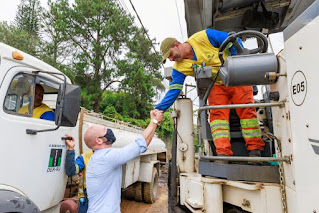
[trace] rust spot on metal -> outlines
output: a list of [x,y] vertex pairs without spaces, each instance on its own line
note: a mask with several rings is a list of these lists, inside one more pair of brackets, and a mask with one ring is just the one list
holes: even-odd
[[287,12],[288,14],[292,12],[293,10],[293,8],[289,8]]
[[250,201],[245,199],[243,199],[242,206],[246,207],[250,207]]

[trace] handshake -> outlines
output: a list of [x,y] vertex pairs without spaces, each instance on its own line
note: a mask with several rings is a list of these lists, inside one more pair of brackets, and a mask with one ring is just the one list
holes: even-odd
[[163,118],[163,111],[155,109],[156,110],[152,110],[150,113],[151,122],[152,122],[158,125],[162,122]]

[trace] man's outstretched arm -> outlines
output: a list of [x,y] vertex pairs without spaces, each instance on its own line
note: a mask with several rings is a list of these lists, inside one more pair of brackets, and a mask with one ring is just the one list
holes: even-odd
[[[158,110],[154,110],[150,112],[150,114],[151,120],[148,126],[141,135],[145,138],[147,145],[148,146],[152,139],[154,135],[155,131],[157,127],[162,121],[163,115],[163,111]],[[159,123],[155,123],[154,121],[155,120]]]
[[[124,164],[138,156],[147,150],[147,147],[150,143],[154,135],[156,129],[159,123],[161,123],[162,122],[163,112],[158,110],[155,110],[151,111],[150,116],[151,120],[148,126],[144,131],[141,136],[139,136],[136,138],[134,143],[131,143],[122,148],[118,149],[116,149],[112,152],[106,154],[110,155],[114,155],[111,157],[114,159],[112,163],[114,167]],[[155,123],[154,122],[155,118],[158,122],[158,124]]]
[[184,80],[185,82],[186,75],[174,69],[173,68],[172,77],[172,81],[169,87],[169,89],[162,101],[154,108],[165,112],[175,101],[178,98],[179,94],[183,88]]

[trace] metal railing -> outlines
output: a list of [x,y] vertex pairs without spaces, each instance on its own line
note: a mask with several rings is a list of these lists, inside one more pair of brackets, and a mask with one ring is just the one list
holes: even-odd
[[200,107],[198,110],[199,113],[204,110],[213,109],[230,109],[243,108],[247,108],[264,107],[284,107],[285,105],[285,103],[284,102],[280,102],[278,103],[265,103],[247,104],[239,104],[221,105],[208,106]]
[[[145,129],[142,128],[123,121],[106,116],[104,114],[92,112],[86,109],[85,110],[84,115],[85,113],[84,119],[85,121],[92,122],[97,123],[103,125],[105,125],[111,128],[115,128],[131,132],[141,134]],[[155,133],[155,137],[158,137],[157,133]]]
[[233,161],[237,161],[254,162],[275,162],[283,162],[290,163],[290,159],[289,156],[279,157],[251,157],[233,156],[202,156],[204,155],[200,156],[201,159],[212,160],[212,161],[217,160]]

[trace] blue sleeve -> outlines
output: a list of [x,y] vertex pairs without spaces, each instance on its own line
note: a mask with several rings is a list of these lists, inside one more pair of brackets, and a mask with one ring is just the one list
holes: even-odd
[[55,121],[55,116],[54,112],[50,111],[46,111],[48,112],[43,113],[40,118],[41,119],[53,121]]
[[77,174],[81,172],[82,172],[82,171],[85,167],[85,165],[84,160],[82,155],[81,155],[77,157],[75,161],[75,164],[77,168],[78,166],[76,173]]
[[169,91],[168,91],[163,99],[155,108],[156,109],[166,111],[174,102],[177,98],[180,92],[183,88],[183,85],[186,77],[187,76],[182,73],[174,69],[173,68],[172,77],[172,81],[169,87]]
[[67,150],[66,154],[66,158],[65,167],[66,173],[68,176],[72,176],[75,175],[76,168],[75,167],[75,151],[73,150]]
[[[210,42],[214,47],[219,48],[220,46],[223,42],[228,37],[228,33],[212,29],[206,29],[206,33]],[[237,54],[236,50],[234,46],[233,45],[230,49],[231,55],[235,55]],[[238,38],[238,40],[241,46],[243,47],[243,45],[241,39]]]
[[73,150],[67,150],[66,159],[65,165],[66,173],[68,176],[72,176],[77,174],[83,170],[85,166],[83,158],[81,155],[77,157],[76,161],[75,159],[75,151]]
[[132,160],[147,150],[147,146],[145,138],[143,136],[139,136],[134,140],[136,141],[125,146],[125,147],[114,150],[113,149],[112,156],[113,154],[112,158],[115,160],[112,162],[112,166],[116,167],[124,164]]

